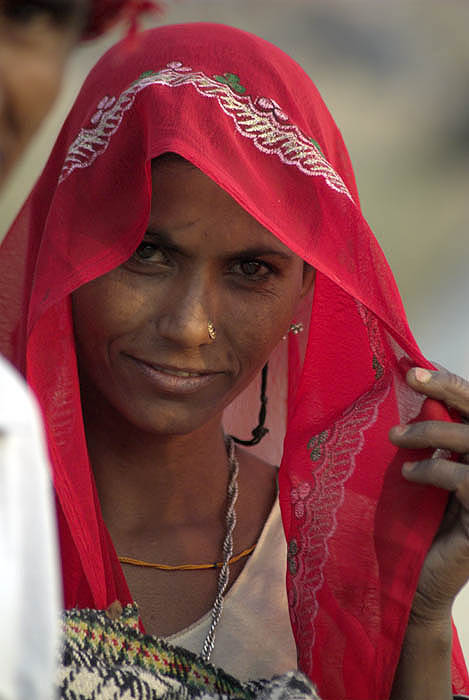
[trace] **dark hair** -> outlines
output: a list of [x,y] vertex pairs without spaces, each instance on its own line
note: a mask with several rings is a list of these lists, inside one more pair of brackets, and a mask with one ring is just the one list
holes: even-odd
[[164,152],[152,160],[152,164],[160,165],[170,165],[175,163],[179,163],[184,164],[190,167],[195,168],[195,166],[188,160],[182,156],[177,153],[173,152]]

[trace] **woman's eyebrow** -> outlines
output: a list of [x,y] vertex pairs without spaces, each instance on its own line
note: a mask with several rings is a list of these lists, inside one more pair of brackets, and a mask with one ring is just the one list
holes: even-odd
[[[292,252],[279,250],[268,246],[253,246],[243,248],[239,250],[227,251],[224,257],[228,258],[245,259],[250,259],[267,256],[272,257],[272,256],[286,260],[290,260],[294,255]],[[151,242],[163,247],[168,250],[174,251],[186,256],[190,256],[191,252],[175,242],[167,231],[161,230],[155,230],[147,229],[145,236],[145,240],[151,240]]]
[[150,240],[154,243],[159,245],[169,250],[172,250],[184,253],[184,249],[182,248],[173,241],[169,233],[165,231],[161,230],[155,230],[147,229],[145,236],[145,240]]

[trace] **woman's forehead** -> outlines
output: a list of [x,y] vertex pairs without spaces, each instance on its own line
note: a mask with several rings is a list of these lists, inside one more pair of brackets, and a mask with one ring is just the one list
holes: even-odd
[[215,244],[218,250],[237,252],[244,248],[256,249],[278,255],[291,257],[294,253],[253,217],[221,187],[199,169],[183,158],[169,158],[154,161],[152,165],[152,181],[153,187],[151,212],[148,231],[159,236],[161,242],[190,247],[203,244],[209,246]]

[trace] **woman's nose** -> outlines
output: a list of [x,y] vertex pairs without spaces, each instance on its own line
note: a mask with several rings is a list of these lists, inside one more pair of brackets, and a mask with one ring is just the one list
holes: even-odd
[[159,315],[158,324],[159,333],[168,340],[188,348],[192,348],[211,343],[215,340],[215,318],[212,310],[213,302],[209,280],[196,279],[182,284],[168,300],[165,310]]

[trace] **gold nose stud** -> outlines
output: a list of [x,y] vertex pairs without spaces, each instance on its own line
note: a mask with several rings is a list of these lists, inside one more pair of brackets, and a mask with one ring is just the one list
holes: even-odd
[[216,331],[214,326],[212,322],[210,320],[208,323],[208,334],[211,340],[215,340],[216,338]]

